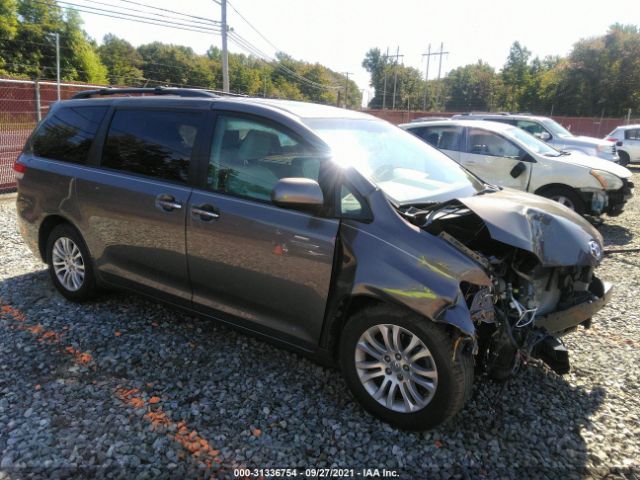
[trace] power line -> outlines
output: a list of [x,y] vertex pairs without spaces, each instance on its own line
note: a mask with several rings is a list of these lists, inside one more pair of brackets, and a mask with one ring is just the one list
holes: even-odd
[[[198,16],[191,20],[170,15],[165,15],[161,13],[157,13],[133,8],[129,7],[125,7],[109,3],[96,0],[79,0],[81,1],[110,7],[120,9],[126,9],[126,11],[117,13],[127,14],[130,11],[152,15],[176,21],[189,21],[197,24],[201,24],[207,27],[214,26],[219,26],[220,22],[207,19],[200,19]],[[86,8],[95,8],[97,7],[86,6]],[[191,18],[191,15],[181,14]],[[165,20],[157,19],[161,22]]]
[[271,46],[277,51],[281,51],[281,49],[280,49],[276,46],[268,39],[255,27],[231,4],[232,3],[227,0],[227,2],[229,5],[240,17],[242,19],[262,38]]
[[[198,33],[219,33],[219,28],[212,26],[212,28],[195,25],[191,25],[191,28],[179,23],[144,17],[139,17],[142,19],[131,18],[133,15],[116,12],[103,13],[87,10],[73,6],[65,6],[64,9],[85,13],[106,17],[135,22],[176,29],[186,31],[192,31]],[[50,6],[50,4],[39,0],[31,0],[35,3],[38,3],[43,5]],[[81,6],[85,8],[97,8],[95,7],[91,7]]]
[[171,10],[165,8],[154,6],[149,5],[131,0],[116,0],[125,3],[132,4],[166,12],[180,15],[196,19],[209,21],[220,25],[221,22],[214,20],[209,19],[205,17],[182,13],[177,11]]
[[[60,4],[68,5],[75,8],[83,8],[92,10],[96,10],[100,12],[106,12],[112,14],[122,15],[128,17],[136,18],[158,22],[194,28],[207,30],[212,29],[219,29],[219,27],[214,25],[206,26],[189,23],[182,23],[182,20],[162,20],[162,19],[138,15],[119,11],[100,8],[87,5],[81,5],[71,2],[63,0],[55,0]],[[37,2],[41,4],[46,2]],[[93,12],[85,12],[89,14]]]

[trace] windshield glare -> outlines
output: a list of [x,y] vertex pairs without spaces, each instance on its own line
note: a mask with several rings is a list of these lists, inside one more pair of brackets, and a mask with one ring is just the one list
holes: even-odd
[[541,122],[548,131],[554,136],[559,136],[572,137],[573,135],[571,132],[555,121],[551,119],[542,119]]
[[472,195],[482,188],[482,184],[476,178],[447,156],[404,130],[382,121],[363,119],[305,119],[305,123],[330,146],[334,160],[340,165],[352,166],[381,189],[394,203],[402,205],[445,201],[451,198],[468,196]]
[[519,128],[514,127],[505,131],[511,136],[514,137],[529,149],[535,153],[546,156],[560,156],[561,154],[559,151],[525,131]]

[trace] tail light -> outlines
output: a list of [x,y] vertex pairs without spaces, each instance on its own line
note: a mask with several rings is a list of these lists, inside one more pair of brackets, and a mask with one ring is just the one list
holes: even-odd
[[606,140],[613,142],[617,142],[618,140],[617,138],[613,137],[607,137]]
[[18,157],[14,163],[13,167],[14,173],[15,178],[19,180],[22,179],[27,169],[26,165],[20,162]]

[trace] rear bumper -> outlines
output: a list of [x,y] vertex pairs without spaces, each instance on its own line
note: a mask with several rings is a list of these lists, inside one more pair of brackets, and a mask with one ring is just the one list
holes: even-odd
[[551,313],[540,317],[536,317],[535,321],[535,325],[544,329],[549,333],[553,335],[561,334],[568,330],[573,328],[586,321],[590,320],[592,316],[605,306],[610,300],[613,292],[613,288],[612,284],[603,282],[595,277],[590,286],[590,291],[594,294],[592,300],[561,311]]

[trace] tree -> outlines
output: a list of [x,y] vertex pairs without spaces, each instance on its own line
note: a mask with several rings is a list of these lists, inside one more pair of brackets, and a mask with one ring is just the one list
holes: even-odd
[[141,68],[143,60],[141,56],[133,46],[125,40],[119,38],[112,34],[108,34],[104,36],[102,45],[98,48],[98,52],[102,61],[108,69],[108,76],[110,84],[123,85],[137,85],[143,82],[143,73]]
[[17,32],[18,25],[17,16],[17,4],[15,0],[0,0],[0,73],[7,73],[3,68],[8,67],[11,71],[12,65],[6,65],[5,56],[10,53],[9,46],[11,45],[10,41],[14,38]]
[[490,111],[494,109],[497,96],[498,79],[495,70],[487,64],[479,60],[476,64],[472,64],[457,68],[449,72],[445,80],[447,95],[446,108],[450,111],[464,111],[473,110]]
[[531,76],[528,61],[532,53],[517,41],[512,44],[505,66],[502,69],[501,76],[504,87],[503,96],[504,94],[503,102],[506,108],[511,111],[518,111],[520,107],[521,97],[529,82]]
[[191,48],[178,45],[169,45],[157,42],[139,46],[138,51],[143,60],[142,70],[145,78],[150,79],[159,84],[169,84],[181,86],[216,88],[216,79],[213,73],[210,60],[205,56],[196,55]]

